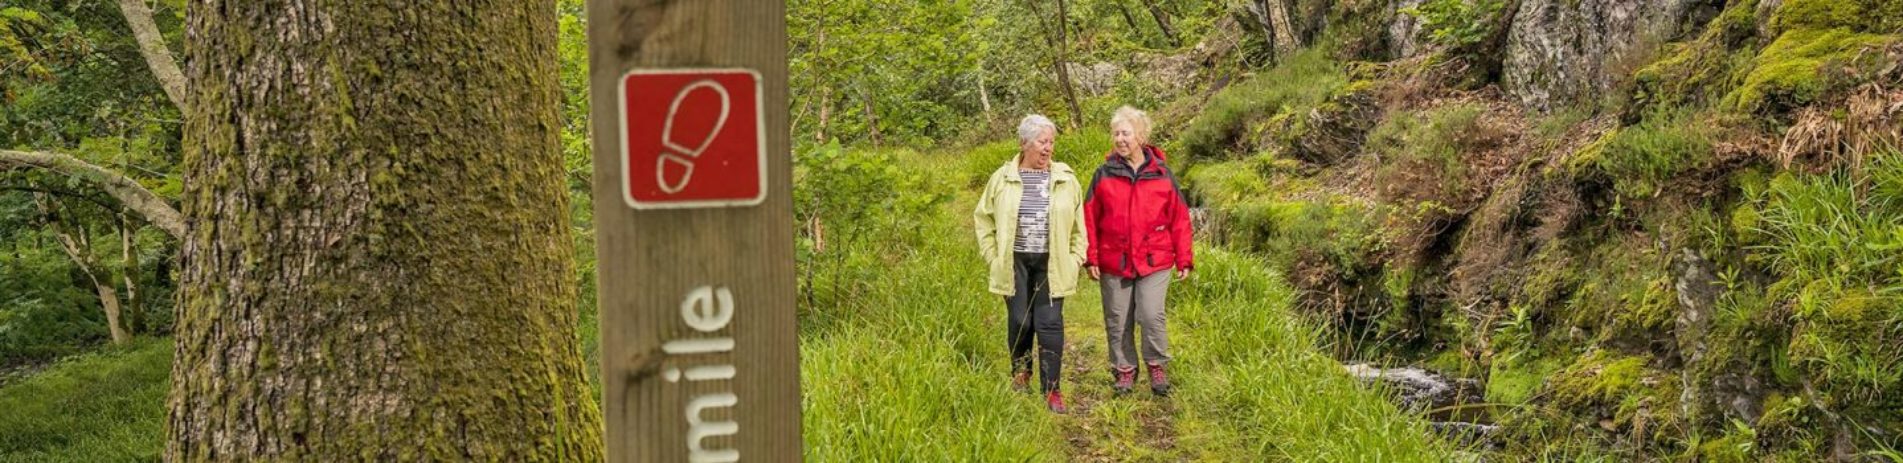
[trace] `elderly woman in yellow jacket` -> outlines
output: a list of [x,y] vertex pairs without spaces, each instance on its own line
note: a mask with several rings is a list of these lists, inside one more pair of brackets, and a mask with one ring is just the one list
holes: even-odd
[[979,248],[989,267],[989,291],[1004,297],[1008,313],[1007,338],[1011,359],[1013,384],[1021,390],[1028,388],[1032,365],[1031,348],[1036,345],[1041,388],[1050,411],[1061,413],[1067,411],[1059,387],[1062,360],[1064,324],[1062,314],[1063,298],[1075,293],[1088,244],[1083,224],[1082,188],[1070,166],[1052,160],[1056,126],[1042,115],[1027,115],[1018,126],[1020,153],[993,172],[973,213]]

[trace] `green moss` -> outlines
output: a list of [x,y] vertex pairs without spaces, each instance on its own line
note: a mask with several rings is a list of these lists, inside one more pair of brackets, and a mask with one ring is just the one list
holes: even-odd
[[1847,75],[1841,70],[1844,66],[1870,63],[1854,63],[1860,56],[1873,55],[1864,51],[1885,46],[1895,41],[1895,36],[1859,33],[1841,28],[1821,30],[1795,30],[1782,35],[1755,58],[1741,85],[1726,96],[1723,103],[1725,109],[1751,114],[1766,109],[1789,110],[1815,101],[1829,91],[1853,84],[1861,72],[1853,72]]
[[1490,402],[1511,404],[1524,403],[1531,399],[1549,377],[1569,363],[1571,359],[1564,357],[1550,356],[1507,362],[1497,362],[1493,364],[1488,379],[1486,396]]
[[1553,376],[1550,382],[1554,399],[1562,404],[1585,405],[1605,405],[1622,403],[1626,397],[1642,390],[1646,385],[1642,382],[1647,375],[1646,361],[1644,357],[1618,355],[1609,351],[1599,350],[1586,355]]
[[1864,7],[1859,0],[1785,0],[1774,14],[1771,22],[1773,30],[1779,32],[1801,29],[1826,29],[1842,27],[1853,27],[1863,23]]

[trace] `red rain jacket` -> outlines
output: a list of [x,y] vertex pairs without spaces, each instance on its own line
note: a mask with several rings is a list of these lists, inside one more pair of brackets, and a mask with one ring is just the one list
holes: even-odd
[[1127,278],[1137,278],[1170,268],[1193,269],[1192,233],[1186,200],[1174,176],[1164,164],[1165,155],[1159,148],[1146,145],[1143,150],[1147,160],[1140,169],[1131,167],[1121,156],[1111,153],[1104,164],[1097,169],[1086,191],[1084,214],[1089,243],[1085,264],[1098,267],[1104,274]]

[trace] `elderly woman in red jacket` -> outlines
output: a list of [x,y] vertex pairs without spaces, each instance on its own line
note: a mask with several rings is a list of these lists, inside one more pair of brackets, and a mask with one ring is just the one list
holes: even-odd
[[1084,210],[1089,245],[1085,262],[1090,275],[1100,281],[1115,392],[1123,394],[1132,390],[1138,358],[1135,335],[1140,328],[1143,363],[1147,365],[1153,394],[1167,396],[1171,388],[1164,369],[1169,360],[1164,304],[1172,273],[1178,280],[1186,278],[1192,268],[1192,234],[1186,200],[1160,149],[1148,144],[1151,122],[1146,113],[1127,106],[1115,111],[1111,124],[1114,146],[1105,163],[1097,169],[1087,189]]

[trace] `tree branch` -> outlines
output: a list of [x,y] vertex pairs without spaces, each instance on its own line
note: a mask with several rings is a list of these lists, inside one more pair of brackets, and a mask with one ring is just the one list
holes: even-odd
[[178,239],[182,239],[186,231],[185,221],[182,215],[162,198],[126,176],[64,154],[0,150],[0,165],[21,165],[41,168],[85,179],[93,183],[150,223]]
[[119,5],[139,45],[141,53],[166,94],[173,104],[182,110],[184,110],[185,78],[168,48],[153,19],[153,12],[144,0],[118,0]]

